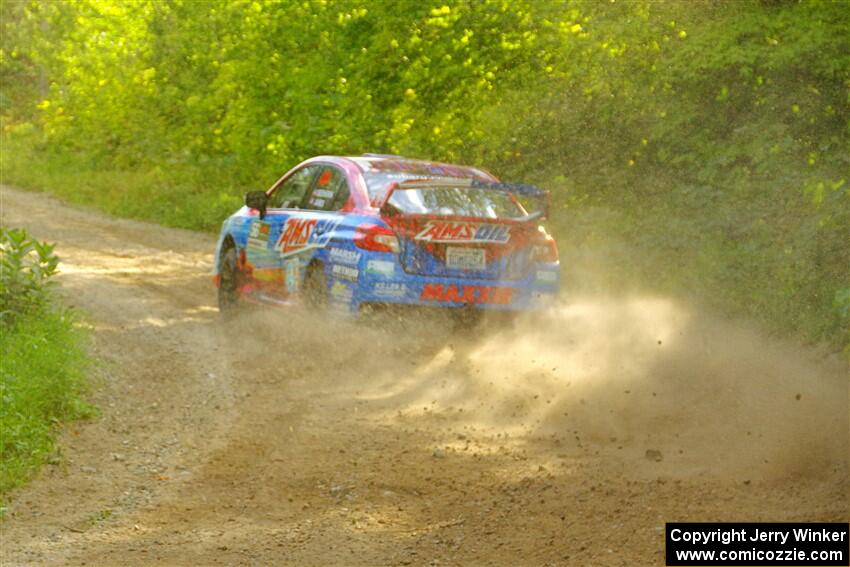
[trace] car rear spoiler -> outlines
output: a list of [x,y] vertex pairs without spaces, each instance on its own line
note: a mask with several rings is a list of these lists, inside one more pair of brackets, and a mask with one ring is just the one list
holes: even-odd
[[400,182],[392,183],[380,203],[381,210],[389,201],[395,190],[430,189],[444,187],[466,187],[505,192],[535,200],[541,204],[540,209],[529,214],[518,220],[525,221],[548,217],[550,205],[550,196],[549,192],[533,185],[498,182],[489,182],[472,179],[446,178],[422,178],[405,180]]

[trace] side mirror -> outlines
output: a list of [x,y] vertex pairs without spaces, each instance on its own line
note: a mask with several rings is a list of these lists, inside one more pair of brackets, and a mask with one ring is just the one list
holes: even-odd
[[260,219],[265,218],[268,201],[268,197],[264,191],[251,191],[245,194],[245,203],[248,208],[259,210]]

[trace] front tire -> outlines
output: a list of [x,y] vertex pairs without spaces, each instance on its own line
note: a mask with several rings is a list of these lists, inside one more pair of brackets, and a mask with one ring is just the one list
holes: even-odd
[[219,265],[219,270],[220,280],[218,290],[218,305],[220,313],[224,315],[232,314],[239,306],[240,300],[240,282],[241,278],[238,263],[238,256],[235,246],[229,245],[222,253]]

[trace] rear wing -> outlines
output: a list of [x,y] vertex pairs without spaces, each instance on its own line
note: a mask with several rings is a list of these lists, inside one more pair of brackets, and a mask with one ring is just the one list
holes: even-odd
[[[464,187],[505,192],[538,202],[539,209],[531,212],[522,220],[531,220],[548,217],[550,205],[550,196],[549,192],[533,185],[498,182],[488,182],[475,179],[451,178],[422,178],[418,179],[410,179],[391,184],[384,197],[379,204],[381,209],[388,203],[393,193],[398,190],[427,189],[446,187]],[[523,202],[524,207],[527,202]]]

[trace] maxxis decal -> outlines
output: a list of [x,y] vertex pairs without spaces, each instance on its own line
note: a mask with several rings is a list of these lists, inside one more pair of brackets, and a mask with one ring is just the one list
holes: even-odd
[[505,305],[512,303],[514,290],[511,288],[474,285],[438,284],[427,283],[423,286],[420,296],[421,301],[430,301],[456,303]]

